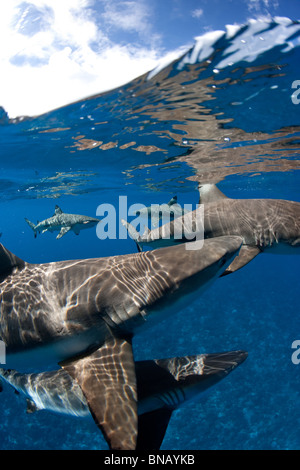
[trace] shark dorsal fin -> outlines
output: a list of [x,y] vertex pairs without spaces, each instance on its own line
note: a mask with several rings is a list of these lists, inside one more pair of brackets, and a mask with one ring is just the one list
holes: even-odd
[[176,204],[177,204],[177,196],[174,196],[168,203],[169,206]]
[[14,268],[16,268],[23,269],[25,265],[25,262],[16,256],[8,250],[1,244],[0,245],[0,277],[4,276],[9,275]]
[[202,185],[199,185],[199,204],[201,204],[213,202],[224,199],[228,199],[217,187],[216,185],[212,184],[206,184]]
[[55,207],[55,215],[62,214],[63,212],[61,208],[57,205]]

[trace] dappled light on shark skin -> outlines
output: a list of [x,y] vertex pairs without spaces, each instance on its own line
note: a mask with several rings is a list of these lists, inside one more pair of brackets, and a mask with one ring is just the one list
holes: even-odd
[[[246,265],[260,253],[283,254],[300,254],[300,250],[295,249],[300,247],[300,202],[266,199],[229,199],[213,184],[199,185],[200,196],[198,209],[190,212],[156,229],[146,232],[140,236],[129,223],[123,222],[136,243],[140,252],[144,246],[154,248],[182,243],[188,240],[194,241],[199,233],[205,240],[227,235],[242,236],[243,244],[239,254],[222,275],[226,275],[234,272]],[[176,233],[185,234],[185,237],[174,237]],[[190,227],[188,234],[186,227]],[[197,223],[201,230],[197,229]]]
[[0,297],[1,313],[0,336],[6,346],[7,368],[29,367],[44,367],[52,363],[58,363],[80,386],[96,423],[102,431],[110,447],[114,449],[135,449],[137,444],[138,427],[136,379],[131,341],[136,332],[152,324],[150,319],[161,320],[181,310],[187,302],[197,299],[205,287],[218,278],[239,252],[243,240],[239,237],[222,237],[205,241],[201,249],[187,250],[184,244],[143,253],[82,260],[54,262],[46,264],[30,264],[18,258],[0,244],[0,263],[2,279]]
[[[209,388],[223,379],[247,358],[247,353],[243,351],[231,351],[214,354],[206,354],[135,362],[135,366],[137,397],[137,418],[130,412],[127,419],[138,419],[138,427],[133,426],[133,436],[137,428],[137,450],[159,450],[173,412],[188,400],[195,399]],[[42,409],[84,418],[90,414],[91,394],[94,388],[93,382],[96,378],[111,381],[111,374],[116,343],[111,344],[112,350],[106,348],[107,358],[111,363],[110,367],[105,367],[105,363],[100,356],[91,355],[90,358],[83,359],[83,364],[73,364],[58,370],[35,374],[22,374],[14,370],[0,369],[0,377],[18,392],[23,394],[27,400],[27,412],[31,413]],[[102,395],[94,396],[95,406],[102,406],[106,411],[106,418],[101,425],[97,423],[104,433],[108,433],[107,441],[113,443],[113,438],[111,434],[121,433],[123,425],[119,422],[119,428],[112,431],[113,423],[117,423],[122,415],[122,401],[128,401],[127,394],[135,392],[129,388],[127,383],[126,390],[124,386],[119,391],[112,389],[116,399],[120,401],[119,415],[115,417],[110,413],[111,403],[106,401],[110,397],[105,394],[105,385]],[[80,376],[84,376],[87,381],[82,383],[77,380],[74,370],[80,366],[84,368],[80,371]],[[127,429],[126,433],[122,437],[123,441],[123,448],[130,437]],[[127,370],[122,370],[126,378]],[[134,383],[134,370],[131,379]],[[101,377],[97,376],[102,369]]]

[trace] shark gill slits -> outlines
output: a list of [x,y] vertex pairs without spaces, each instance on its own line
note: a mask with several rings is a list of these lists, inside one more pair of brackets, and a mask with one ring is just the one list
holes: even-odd
[[176,388],[172,390],[173,391],[163,393],[160,397],[162,401],[166,404],[168,408],[176,408],[182,403],[185,401],[185,394],[182,388]]

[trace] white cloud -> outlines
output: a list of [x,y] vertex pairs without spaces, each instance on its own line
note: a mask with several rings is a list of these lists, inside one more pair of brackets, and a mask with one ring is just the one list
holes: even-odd
[[146,46],[157,48],[161,44],[161,36],[153,31],[153,25],[154,22],[152,9],[149,2],[142,0],[130,0],[126,1],[122,0],[101,0],[103,7],[103,11],[101,17],[103,19],[105,27],[108,32],[113,31],[120,31],[130,33],[136,33]]
[[116,28],[131,31],[141,32],[148,25],[148,21],[151,16],[149,8],[146,4],[140,3],[135,2],[137,1],[126,1],[112,2],[109,0],[104,2],[104,6],[105,10],[102,16],[107,22],[107,23],[112,25]]
[[256,12],[257,14],[268,13],[271,8],[276,10],[278,8],[279,4],[279,0],[246,0],[248,7],[249,12],[253,13]]
[[[36,115],[85,97],[110,89],[123,84],[155,67],[164,53],[150,42],[144,46],[120,45],[113,43],[108,36],[108,30],[102,25],[97,26],[94,18],[90,0],[11,0],[7,2],[0,2],[0,42],[6,46],[1,48],[0,57],[0,105],[6,109],[10,117],[21,115]],[[105,0],[103,13],[107,26],[118,25],[119,28],[135,31],[140,34],[145,34],[152,29],[149,23],[150,13],[143,2],[139,2],[141,7],[137,9],[134,1],[118,2],[118,8],[113,8],[110,1]]]
[[196,9],[192,11],[192,17],[196,18],[200,18],[203,14],[203,10],[201,9]]

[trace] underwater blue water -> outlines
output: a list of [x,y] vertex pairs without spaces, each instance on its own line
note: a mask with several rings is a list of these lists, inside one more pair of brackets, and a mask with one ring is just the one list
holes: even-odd
[[[300,106],[292,101],[292,82],[300,79],[299,24],[261,23],[245,25],[232,35],[228,33],[210,43],[204,40],[201,48],[197,45],[181,59],[149,77],[145,75],[119,89],[84,100],[34,118],[8,120],[4,111],[0,119],[0,220],[1,244],[28,262],[39,263],[70,259],[89,258],[136,252],[135,243],[130,239],[99,240],[95,228],[83,231],[77,237],[72,231],[57,241],[55,233],[44,233],[35,238],[24,217],[35,222],[51,216],[57,203],[65,212],[96,216],[98,205],[106,203],[118,208],[119,196],[128,196],[128,206],[134,203],[150,204],[167,202],[176,194],[180,204],[198,204],[198,183],[216,183],[227,196],[235,198],[278,198],[300,201],[299,144]],[[275,256],[263,254],[236,273],[218,280],[195,303],[134,338],[133,347],[136,360],[243,349],[249,352],[249,358],[228,377],[195,401],[185,404],[173,414],[162,447],[171,450],[226,449],[300,449],[300,366],[292,363],[292,342],[300,339],[299,290],[299,256]],[[0,396],[0,449],[106,449],[107,445],[93,421],[61,416],[43,411],[27,415],[24,399],[6,386]]]

